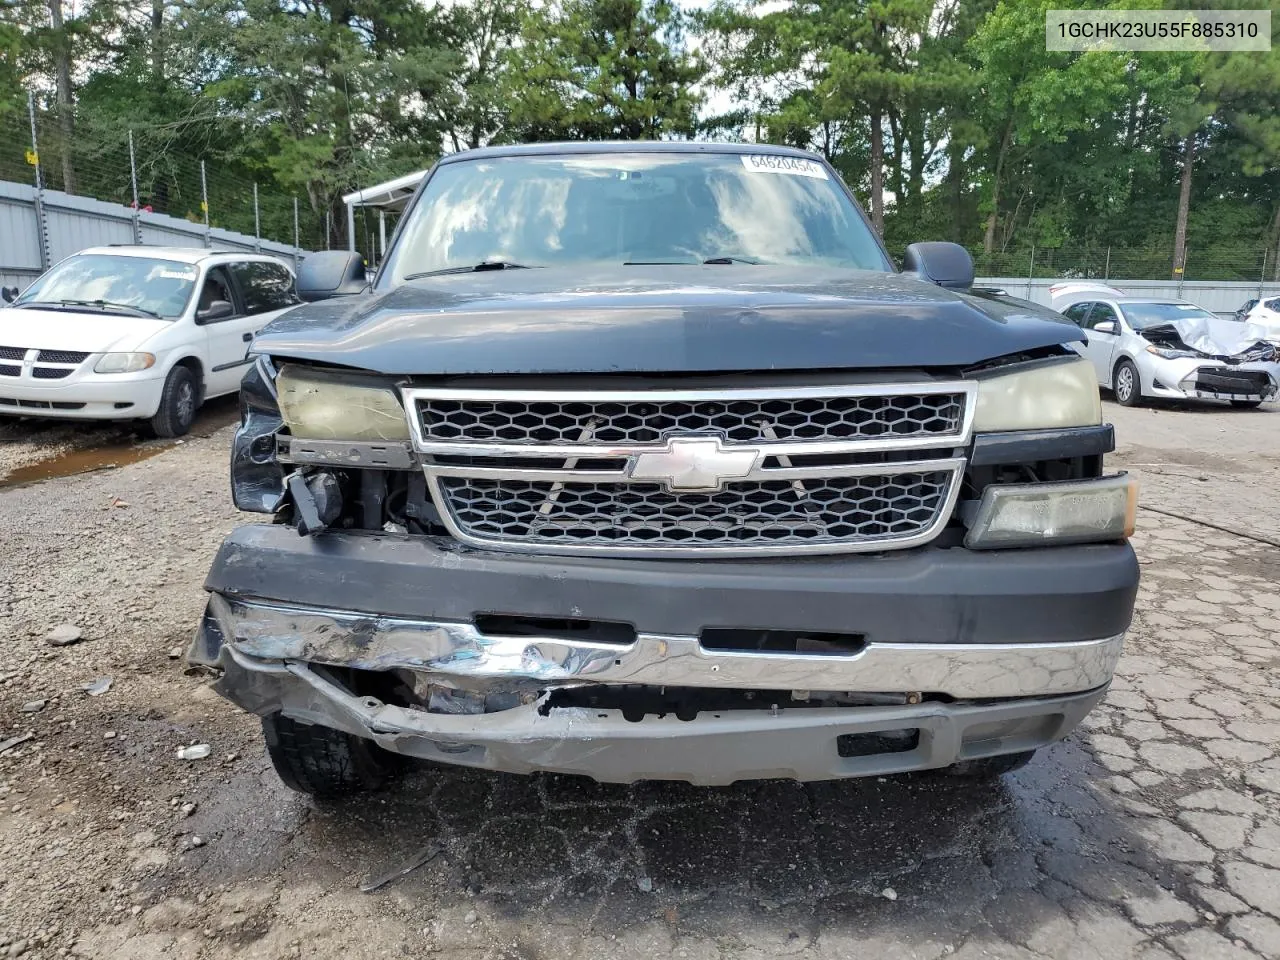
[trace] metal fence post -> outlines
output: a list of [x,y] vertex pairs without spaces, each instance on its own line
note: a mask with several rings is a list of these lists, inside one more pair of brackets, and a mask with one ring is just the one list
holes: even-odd
[[31,151],[29,159],[34,168],[35,183],[34,212],[36,221],[37,239],[42,273],[49,268],[51,259],[48,238],[48,231],[43,200],[43,180],[39,160],[37,133],[33,94],[28,91],[28,107],[31,131]]
[[1104,281],[1109,280],[1109,268],[1111,252],[1111,246],[1109,245],[1106,252],[1106,259],[1104,267]]
[[294,235],[294,252],[293,256],[295,273],[296,273],[298,265],[300,249],[299,211],[298,198],[294,196],[293,201]]
[[134,143],[132,130],[128,131],[128,139],[133,207],[132,217],[133,223],[134,243],[142,245],[142,235],[140,217],[140,209],[136,170]]
[[260,217],[258,193],[258,186],[255,180],[253,187],[253,195],[255,228],[255,251],[261,252],[260,221]]
[[331,229],[331,214],[330,210],[326,209],[325,214],[324,230],[325,234],[325,250],[327,251],[331,249],[330,233]]
[[1263,296],[1269,250],[1264,246],[1258,291],[1258,299],[1261,300]]
[[1032,244],[1030,255],[1030,259],[1027,284],[1026,289],[1026,299],[1031,300],[1032,282],[1034,274],[1035,254],[1035,248]]
[[205,231],[204,239],[206,248],[212,248],[212,242],[207,187],[206,168],[205,161],[201,159],[200,164],[202,197],[201,204],[201,208],[203,216]]

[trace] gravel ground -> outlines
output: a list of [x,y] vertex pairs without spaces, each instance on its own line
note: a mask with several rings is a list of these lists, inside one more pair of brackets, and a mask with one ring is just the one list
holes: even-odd
[[[201,581],[217,541],[242,518],[230,507],[225,469],[229,427],[162,451],[144,462],[0,491],[0,742],[30,733],[33,738],[0,754],[0,957],[195,958],[602,958],[1107,958],[1207,960],[1280,956],[1280,503],[1280,411],[1127,410],[1107,405],[1122,440],[1118,459],[1143,477],[1145,510],[1136,542],[1145,575],[1136,622],[1113,690],[1084,730],[992,788],[915,777],[832,784],[753,783],[715,790],[661,783],[619,788],[555,776],[522,778],[452,770],[415,770],[397,790],[338,807],[319,808],[281,787],[264,758],[255,722],[210,693],[205,677],[186,675],[171,651],[186,642],[203,604]],[[41,433],[20,425],[0,432],[0,475],[31,458]],[[435,842],[441,854],[369,895],[358,884],[409,861]],[[81,642],[55,649],[44,637],[63,622],[80,628]],[[178,760],[178,746],[210,743],[208,759]],[[113,685],[96,697],[80,687],[105,676]],[[97,443],[61,427],[72,444]]]

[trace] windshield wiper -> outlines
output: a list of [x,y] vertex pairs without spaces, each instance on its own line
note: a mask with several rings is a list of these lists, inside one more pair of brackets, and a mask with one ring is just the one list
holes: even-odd
[[136,315],[151,317],[157,319],[165,319],[160,313],[131,304],[120,303],[99,299],[92,300],[82,299],[64,299],[55,301],[24,301],[12,305],[19,308],[33,307],[38,308],[96,307],[104,311],[109,309],[129,311]]
[[[729,265],[739,263],[753,265],[761,265],[763,261],[745,257],[735,256],[719,256],[700,261],[701,265]],[[699,265],[699,261],[672,261],[656,260],[654,261],[624,261],[623,266],[642,265]]]
[[407,281],[427,277],[474,272],[482,272],[494,270],[515,269],[529,269],[528,265],[507,261],[495,260],[493,261],[485,261],[472,265],[438,269],[410,274],[403,278]]

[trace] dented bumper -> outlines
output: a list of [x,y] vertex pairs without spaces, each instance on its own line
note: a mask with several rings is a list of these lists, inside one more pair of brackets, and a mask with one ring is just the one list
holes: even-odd
[[[806,780],[873,775],[946,766],[958,761],[1037,748],[1065,736],[1103,696],[1118,661],[1132,603],[1131,552],[1124,546],[1023,551],[1014,565],[958,550],[812,563],[636,564],[615,565],[459,551],[420,539],[333,534],[302,539],[286,528],[259,526],[235,531],[210,572],[211,600],[188,659],[220,669],[219,692],[251,712],[272,713],[347,731],[409,756],[513,772],[558,771],[612,781],[673,778],[709,785],[770,776]],[[754,691],[753,708],[701,709],[693,719],[650,713],[638,721],[620,709],[559,704],[556,690],[678,688],[708,691]],[[865,643],[842,653],[742,652],[708,647],[698,629],[727,623],[767,628],[864,629]],[[381,672],[462,691],[503,692],[504,706],[487,712],[440,713],[424,703],[354,692],[342,678],[348,670]],[[557,635],[488,635],[476,625],[484,611],[621,619],[635,624],[636,634],[622,642]],[[818,706],[820,691],[869,695],[857,706]],[[1075,611],[1067,617],[1029,616],[1032,607]]]

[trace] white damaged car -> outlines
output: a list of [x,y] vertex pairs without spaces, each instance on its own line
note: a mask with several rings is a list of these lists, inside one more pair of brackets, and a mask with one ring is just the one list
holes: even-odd
[[1118,403],[1134,407],[1145,398],[1224,400],[1239,408],[1253,408],[1276,397],[1280,389],[1280,352],[1263,326],[1220,318],[1192,303],[1172,299],[1133,297],[1103,285],[1067,284],[1051,289],[1053,307],[1083,328],[1089,341],[1076,348],[1094,364],[1099,384],[1112,390]]
[[4,293],[11,306],[0,311],[0,415],[74,419],[142,421],[158,436],[172,437],[187,433],[203,400],[236,391],[251,359],[247,353],[250,341],[269,321],[298,302],[293,273],[283,261],[266,255],[187,248],[124,246],[87,249],[56,264],[17,297],[11,288]]

